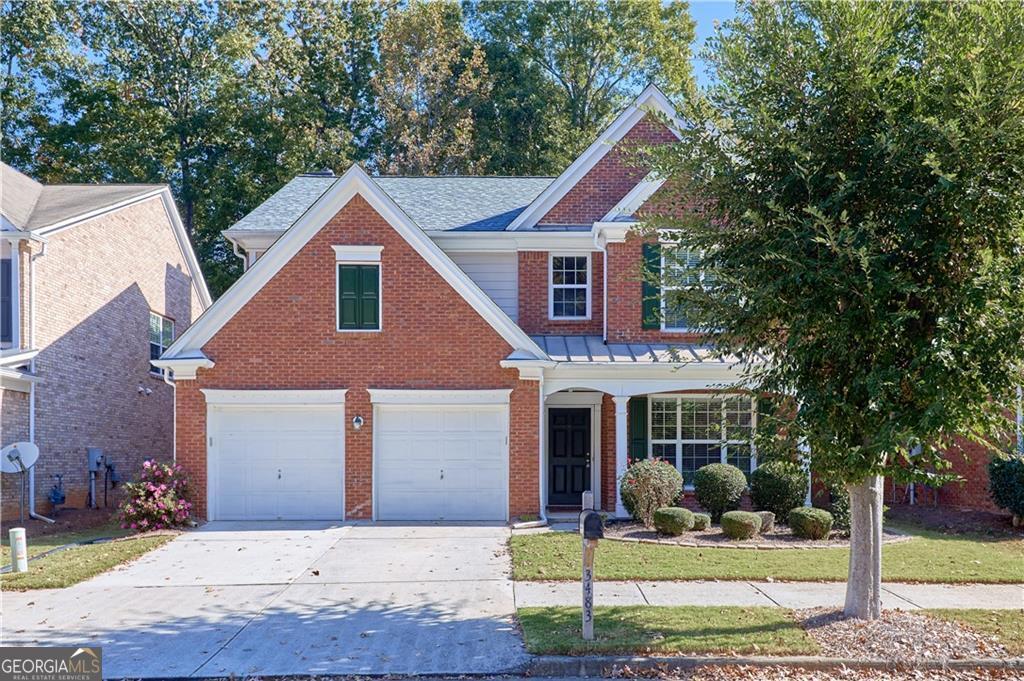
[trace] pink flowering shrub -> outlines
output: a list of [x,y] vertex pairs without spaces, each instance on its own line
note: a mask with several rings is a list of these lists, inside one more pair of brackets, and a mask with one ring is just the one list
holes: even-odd
[[192,506],[188,499],[188,490],[187,479],[180,466],[166,464],[152,460],[145,460],[139,481],[124,484],[125,498],[120,507],[120,515],[123,528],[141,531],[160,530],[184,525],[188,522]]

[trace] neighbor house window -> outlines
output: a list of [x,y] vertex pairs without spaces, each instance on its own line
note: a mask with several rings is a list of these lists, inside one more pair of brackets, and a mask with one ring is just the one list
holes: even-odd
[[552,255],[549,260],[549,318],[554,320],[561,319],[588,319],[590,315],[590,294],[591,268],[589,255]]
[[337,302],[337,331],[379,331],[381,327],[381,246],[334,246],[336,257],[338,297]]
[[685,331],[690,329],[690,325],[684,313],[673,296],[673,292],[700,285],[704,278],[697,268],[699,257],[691,252],[663,247],[662,246],[660,270],[662,274],[661,297],[661,328],[666,331]]
[[737,467],[748,476],[757,465],[751,442],[755,420],[753,399],[746,396],[712,397],[694,396],[650,396],[650,457],[669,462],[680,471],[687,486],[692,486],[695,471],[711,463],[726,463]]
[[[159,358],[172,343],[174,338],[174,321],[154,312],[150,312],[149,337],[150,357],[151,361]],[[150,372],[159,374],[162,370],[150,363]]]

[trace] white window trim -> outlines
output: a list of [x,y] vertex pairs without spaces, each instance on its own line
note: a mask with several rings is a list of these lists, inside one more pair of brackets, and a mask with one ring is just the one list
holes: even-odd
[[[720,463],[728,463],[728,449],[730,444],[750,446],[751,473],[758,468],[756,446],[752,437],[751,441],[742,440],[733,440],[683,439],[678,437],[681,431],[681,405],[684,400],[695,401],[713,399],[721,400],[723,405],[721,419],[724,430],[726,414],[724,407],[725,402],[731,395],[719,395],[709,396],[705,394],[649,394],[647,402],[648,415],[647,422],[647,458],[652,460],[654,444],[671,444],[676,445],[676,468],[682,475],[682,444],[705,444],[720,446]],[[655,443],[653,436],[653,407],[652,402],[656,399],[671,399],[676,401],[676,439],[660,439]],[[751,432],[757,429],[757,405],[755,397],[750,397],[751,403]],[[691,492],[694,488],[693,484],[685,484],[684,489]],[[745,397],[745,395],[738,395],[735,397]]]
[[[695,331],[692,327],[680,327],[670,326],[666,324],[667,315],[666,291],[676,291],[686,287],[675,286],[667,287],[664,283],[664,272],[666,271],[665,260],[665,246],[670,245],[662,241],[660,252],[660,266],[661,282],[659,282],[659,309],[661,318],[660,323],[661,331],[669,333],[690,333]],[[698,274],[700,282],[703,282],[704,276],[702,271]]]
[[[548,277],[548,319],[552,321],[586,321],[592,319],[592,258],[590,252],[550,252],[547,265]],[[585,287],[586,316],[555,316],[554,311],[554,291],[556,287],[570,289],[580,288],[579,284],[568,285],[564,284],[555,285],[553,281],[553,262],[556,257],[586,257],[587,269],[587,281]]]
[[[176,339],[175,332],[175,319],[152,310],[149,310],[151,324],[151,317],[154,315],[161,319],[161,343],[159,344],[161,348],[161,357]],[[171,343],[165,346],[162,342],[162,322],[165,320],[171,322]],[[155,370],[151,360],[148,361],[149,369],[148,373],[152,376],[163,379],[163,372],[160,368]],[[149,338],[149,346],[154,343]]]
[[380,263],[383,246],[375,245],[333,245],[332,247],[335,252],[337,262],[341,262],[357,264]]
[[[336,320],[335,331],[339,333],[380,333],[383,329],[383,269],[382,264],[379,260],[337,260],[335,264],[335,282],[334,293],[336,313]],[[378,267],[378,327],[374,329],[342,329],[340,323],[340,267],[349,265],[372,265]],[[338,246],[333,246],[337,253]]]

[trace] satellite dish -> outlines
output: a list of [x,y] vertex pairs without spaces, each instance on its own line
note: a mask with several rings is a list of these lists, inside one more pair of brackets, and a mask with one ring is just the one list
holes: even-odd
[[18,442],[5,446],[0,452],[0,470],[4,473],[19,473],[35,464],[39,456],[39,449],[35,444],[27,442]]

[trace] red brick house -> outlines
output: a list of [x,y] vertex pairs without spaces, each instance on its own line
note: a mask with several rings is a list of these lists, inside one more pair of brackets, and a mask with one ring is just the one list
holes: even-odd
[[[174,389],[151,363],[212,301],[167,185],[44,185],[0,163],[2,223],[0,237],[0,445],[32,440],[41,450],[29,487],[36,512],[49,513],[48,495],[58,476],[63,476],[68,506],[85,506],[88,483],[87,449],[97,447],[125,480],[135,476],[145,457],[172,458]],[[4,518],[16,514],[21,494],[19,475],[0,478],[0,493]]]
[[155,362],[173,373],[176,387],[176,456],[194,480],[198,516],[213,519],[506,520],[579,505],[582,491],[592,490],[601,509],[623,514],[615,483],[631,458],[654,456],[674,463],[689,482],[694,470],[710,462],[729,462],[749,472],[758,464],[749,440],[757,416],[749,396],[716,394],[716,386],[735,381],[741,369],[735,361],[712,359],[681,316],[664,307],[659,290],[640,281],[640,264],[664,267],[663,254],[631,233],[642,205],[656,196],[663,182],[630,164],[623,151],[631,145],[668,143],[676,139],[661,117],[675,114],[663,93],[650,86],[559,177],[372,177],[355,165],[339,177],[329,173],[298,176],[225,233],[247,265],[247,272]]

